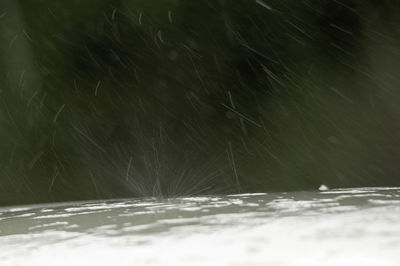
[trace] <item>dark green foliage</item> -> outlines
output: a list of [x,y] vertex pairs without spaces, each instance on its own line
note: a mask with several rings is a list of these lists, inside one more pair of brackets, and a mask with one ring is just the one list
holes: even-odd
[[400,84],[396,71],[399,57],[399,4],[395,1],[270,1],[221,0],[107,1],[4,0],[0,7],[0,98],[0,204],[140,196],[175,196],[185,194],[283,190],[315,189],[322,183],[335,187],[381,185],[399,185],[397,161],[399,139],[397,135],[398,112],[396,89]]

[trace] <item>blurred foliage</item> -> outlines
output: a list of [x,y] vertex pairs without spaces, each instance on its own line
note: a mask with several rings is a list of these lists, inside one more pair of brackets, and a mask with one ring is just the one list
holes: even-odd
[[56,1],[52,0],[3,0],[0,4],[0,166],[0,205],[8,204],[139,196],[172,196],[212,193],[314,189],[323,183],[331,187],[400,185],[397,161],[399,154],[398,119],[399,78],[396,70],[399,66],[399,3],[395,1],[319,0],[295,1],[203,0],[199,1],[99,0]]

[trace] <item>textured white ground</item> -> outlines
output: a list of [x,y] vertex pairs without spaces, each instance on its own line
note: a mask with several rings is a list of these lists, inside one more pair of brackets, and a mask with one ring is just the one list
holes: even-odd
[[232,195],[223,197],[195,197],[160,201],[153,199],[71,203],[55,205],[27,206],[0,209],[0,266],[19,265],[39,266],[54,265],[240,265],[353,265],[386,265],[400,265],[400,188],[362,188],[313,192]]

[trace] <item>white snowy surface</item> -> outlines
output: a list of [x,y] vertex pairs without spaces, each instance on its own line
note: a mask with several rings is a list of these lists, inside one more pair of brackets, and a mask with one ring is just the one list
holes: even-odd
[[240,265],[353,265],[386,265],[400,265],[400,188],[360,188],[311,192],[259,194],[181,198],[161,201],[153,199],[71,203],[54,205],[26,206],[0,209],[0,266],[22,265],[37,266],[56,265]]

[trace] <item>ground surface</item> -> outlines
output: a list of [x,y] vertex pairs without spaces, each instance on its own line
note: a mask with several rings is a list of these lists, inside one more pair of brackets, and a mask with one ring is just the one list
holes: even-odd
[[65,265],[308,265],[400,265],[400,188],[362,188],[308,192],[263,194],[252,194],[183,198],[167,200],[145,199],[87,202],[13,207],[0,209],[0,260],[2,266],[17,265]]

